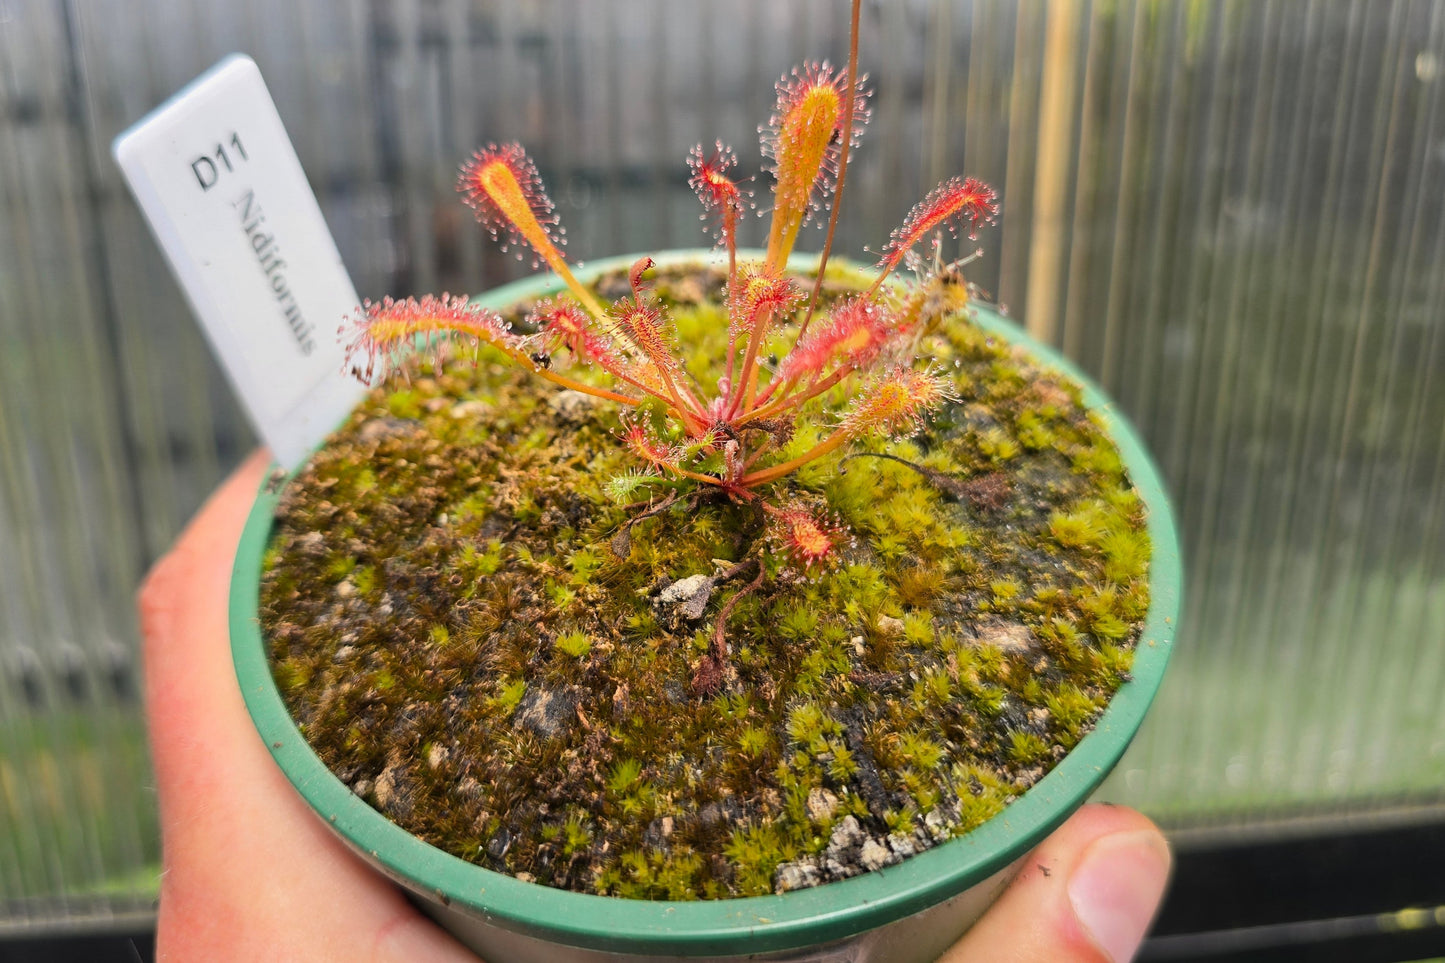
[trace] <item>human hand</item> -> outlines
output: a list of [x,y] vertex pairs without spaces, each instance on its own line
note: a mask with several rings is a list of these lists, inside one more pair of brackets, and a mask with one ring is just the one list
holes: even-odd
[[[411,961],[474,960],[470,953],[406,901],[399,889],[360,860],[317,819],[270,759],[248,716],[231,666],[227,610],[231,565],[242,528],[268,464],[263,452],[249,458],[218,490],[148,576],[140,594],[147,714],[160,809],[164,866],[157,926],[157,959],[222,961],[259,959]],[[1145,817],[1121,807],[1089,806],[1077,813],[1031,855],[1020,875],[978,923],[942,958],[949,963],[969,961],[1120,963],[1132,957],[1160,900],[1170,865],[1165,840]]]
[[346,848],[310,810],[270,758],[247,713],[231,663],[227,612],[231,566],[244,524],[269,461],[264,452],[251,456],[212,496],[166,556],[150,571],[140,592],[147,719],[159,801],[163,854],[156,951],[157,960],[439,961],[476,959],[408,902],[399,889]]
[[1084,806],[1029,855],[1019,875],[973,928],[944,955],[940,963],[1123,963],[1133,958],[1162,899],[1171,866],[1170,852],[1162,834],[1145,816],[1125,807],[1096,804]]

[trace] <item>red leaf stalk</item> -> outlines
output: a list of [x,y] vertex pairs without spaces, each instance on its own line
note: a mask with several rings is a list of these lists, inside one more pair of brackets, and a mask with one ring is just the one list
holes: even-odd
[[712,222],[712,232],[716,240],[725,245],[729,258],[729,284],[734,280],[736,272],[736,231],[739,218],[750,205],[750,193],[743,190],[727,173],[738,164],[732,149],[717,141],[712,155],[705,155],[703,145],[696,145],[689,154],[688,163],[691,174],[689,184],[696,193],[704,209],[702,220]]

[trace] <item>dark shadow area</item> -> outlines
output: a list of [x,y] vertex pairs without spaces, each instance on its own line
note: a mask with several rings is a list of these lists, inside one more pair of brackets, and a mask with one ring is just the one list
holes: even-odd
[[1211,840],[1206,833],[1180,840],[1174,883],[1149,941],[1139,956],[1140,961],[1229,961],[1235,963],[1306,961],[1361,963],[1416,960],[1445,955],[1445,874],[1439,869],[1445,856],[1445,820],[1437,812],[1430,819],[1400,820],[1392,825],[1280,827],[1271,839],[1269,827]]
[[154,933],[148,930],[112,934],[54,935],[29,938],[0,937],[0,963],[150,963],[154,958]]

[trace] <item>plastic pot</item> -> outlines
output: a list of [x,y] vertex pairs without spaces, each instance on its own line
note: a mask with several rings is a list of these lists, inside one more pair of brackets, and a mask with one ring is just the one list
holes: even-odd
[[[986,307],[976,306],[975,321],[993,335],[1028,349],[1044,367],[1056,368],[1083,386],[1085,406],[1101,415],[1147,508],[1151,540],[1150,609],[1136,650],[1131,680],[1121,686],[1095,726],[1051,771],[998,815],[977,829],[895,865],[847,880],[778,895],[697,902],[640,901],[584,894],[528,883],[478,867],[418,840],[373,809],[326,769],[298,732],[273,681],[259,628],[257,610],[261,564],[279,495],[262,488],[239,544],[231,586],[230,621],[234,662],[246,703],[261,737],[288,779],[327,824],[371,864],[406,888],[425,912],[489,961],[597,961],[627,959],[850,961],[854,963],[912,963],[934,959],[978,918],[1012,877],[1026,854],[1083,803],[1125,752],[1158,688],[1172,647],[1181,594],[1181,570],[1175,523],[1156,469],[1135,433],[1104,394],[1071,363]],[[548,274],[498,288],[481,299],[495,308],[559,289],[557,280]],[[681,251],[654,257],[660,265],[717,260],[713,251]],[[595,262],[577,273],[584,281],[600,273],[629,267],[634,257]]]

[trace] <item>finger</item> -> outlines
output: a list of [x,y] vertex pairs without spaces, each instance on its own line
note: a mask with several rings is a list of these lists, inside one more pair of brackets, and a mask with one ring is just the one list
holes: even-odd
[[260,452],[246,461],[216,492],[145,581],[140,596],[146,679],[146,705],[161,814],[164,868],[158,924],[159,959],[470,959],[469,955],[405,901],[397,889],[354,856],[319,821],[278,771],[249,720],[230,662],[227,610],[231,562],[268,459]]
[[1093,804],[1082,808],[1028,857],[1018,877],[979,922],[941,959],[947,963],[990,960],[1006,963],[1120,963],[1132,959],[1146,933],[1163,894],[1172,862],[1166,840],[1151,821],[1129,808]]
[[194,780],[212,775],[217,768],[209,763],[217,754],[251,754],[253,739],[240,739],[246,732],[236,725],[237,711],[244,713],[230,664],[226,602],[231,565],[244,523],[268,463],[264,452],[257,452],[245,461],[208,500],[168,552],[152,567],[141,588],[138,599],[146,674],[146,707],[162,805],[180,813],[190,810],[207,793]]

